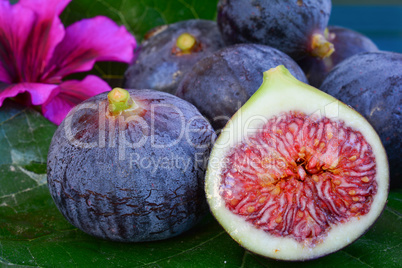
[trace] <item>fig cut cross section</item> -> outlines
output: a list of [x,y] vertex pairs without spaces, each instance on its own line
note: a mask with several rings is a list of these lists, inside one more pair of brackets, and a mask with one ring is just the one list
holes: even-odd
[[283,65],[264,72],[263,84],[236,113],[222,130],[214,145],[209,159],[205,183],[205,188],[208,204],[213,215],[233,239],[250,251],[266,257],[283,260],[308,260],[324,256],[344,248],[359,238],[375,223],[386,205],[389,187],[389,167],[386,153],[378,135],[366,119],[353,109],[329,95],[294,78]]
[[220,192],[229,210],[243,217],[255,226],[273,235],[290,237],[311,247],[320,241],[332,226],[348,221],[352,217],[358,217],[366,214],[370,209],[373,197],[377,191],[375,159],[371,148],[360,133],[348,127],[342,122],[333,121],[327,118],[316,119],[299,112],[290,112],[271,119],[263,126],[262,130],[230,150],[225,161],[226,165],[221,174],[222,179]]

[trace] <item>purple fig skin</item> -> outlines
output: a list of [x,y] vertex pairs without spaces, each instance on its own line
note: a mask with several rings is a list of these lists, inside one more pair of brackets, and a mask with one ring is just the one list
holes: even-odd
[[108,112],[107,99],[107,92],[96,96],[78,105],[59,126],[51,142],[48,157],[48,184],[51,195],[59,210],[71,224],[89,234],[99,238],[123,242],[134,242],[160,240],[178,235],[194,226],[207,211],[204,189],[205,162],[209,155],[210,149],[215,138],[215,133],[206,119],[202,117],[193,105],[170,94],[151,90],[129,90],[131,97],[140,107],[138,113],[114,116]]
[[244,0],[219,0],[218,7],[217,22],[225,43],[228,45],[243,43],[253,43],[267,45],[278,49],[296,59],[300,59],[309,53],[312,40],[312,35],[316,33],[323,34],[328,23],[331,11],[332,5],[330,0],[305,0],[301,1],[279,0],[258,0],[254,1]]
[[320,89],[349,105],[365,117],[378,133],[386,151],[388,156],[390,171],[390,184],[391,188],[402,187],[401,173],[402,161],[402,144],[401,140],[402,134],[401,124],[402,96],[402,53],[380,51],[378,52],[368,52],[360,53],[348,58],[337,65],[327,76],[321,85]]
[[329,35],[328,40],[335,46],[335,50],[329,57],[322,59],[316,57],[308,56],[298,61],[297,62],[305,73],[311,86],[319,88],[327,74],[339,63],[345,59],[356,54],[364,52],[374,52],[378,51],[378,48],[374,42],[366,36],[362,34],[347,28],[336,26],[329,26],[328,29]]
[[240,44],[224,48],[204,58],[198,62],[193,67],[183,78],[177,89],[176,95],[186,100],[195,105],[198,109],[211,123],[215,130],[221,129],[235,112],[251,97],[260,86],[263,80],[263,72],[279,65],[283,65],[298,79],[306,83],[307,80],[301,68],[289,56],[278,50],[268,46],[255,44]]
[[[137,58],[133,64],[131,64],[125,73],[124,88],[145,88],[158,90],[174,94],[178,84],[185,73],[189,69],[199,60],[210,53],[224,47],[224,43],[215,21],[203,20],[187,20],[168,25],[160,30],[155,32],[151,37],[143,42]],[[188,33],[195,37],[199,48],[195,51],[187,54],[179,55],[172,52],[176,46],[177,38],[183,33]]]

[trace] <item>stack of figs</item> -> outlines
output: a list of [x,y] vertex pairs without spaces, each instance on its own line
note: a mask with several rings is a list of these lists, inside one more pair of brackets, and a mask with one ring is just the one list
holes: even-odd
[[380,50],[368,37],[350,29],[328,25],[331,9],[331,0],[220,0],[217,7],[217,21],[189,20],[154,28],[145,35],[137,58],[127,69],[122,87],[94,97],[78,105],[69,113],[54,135],[48,155],[48,184],[52,197],[60,211],[70,223],[87,233],[100,238],[125,242],[151,241],[174,237],[193,227],[210,211],[231,237],[248,250],[266,257],[285,260],[308,260],[332,253],[350,244],[364,234],[380,215],[386,203],[389,187],[400,187],[401,145],[400,133],[402,74],[402,54]]

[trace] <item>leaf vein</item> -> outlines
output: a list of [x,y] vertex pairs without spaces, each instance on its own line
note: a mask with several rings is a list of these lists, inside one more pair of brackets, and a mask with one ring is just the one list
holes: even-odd
[[205,244],[206,244],[211,241],[212,241],[222,235],[226,233],[225,231],[221,231],[221,232],[207,240],[204,241],[193,247],[187,249],[179,253],[172,255],[168,257],[157,260],[146,264],[145,263],[143,267],[148,266],[153,264],[157,264],[157,263],[162,261],[171,259],[178,256],[182,255],[195,249],[200,247]]
[[389,211],[392,215],[393,214],[398,217],[398,220],[402,218],[402,213],[401,213],[398,211],[394,209],[389,207],[388,205],[385,210]]
[[58,244],[56,245],[63,249],[74,263],[76,267],[78,267],[78,263],[77,263],[69,251],[65,249],[62,245]]
[[3,135],[9,146],[12,147],[12,145],[3,127],[2,129],[1,127]]
[[[133,32],[130,25],[126,20],[122,12],[112,7],[105,1],[101,0],[98,0],[96,1],[102,4],[106,7],[113,13],[114,13],[118,16],[121,21],[121,23],[127,28],[128,32],[129,30],[132,34]],[[125,2],[124,0],[123,2]]]
[[13,115],[9,118],[1,122],[0,121],[0,126],[6,123],[11,120],[13,120],[13,119],[21,114],[26,112],[27,110],[27,108],[24,109],[17,113]]
[[[28,127],[29,133],[31,133],[32,143],[38,144],[38,142],[35,138],[34,132],[35,128],[33,127],[32,126],[30,118],[25,113],[25,117]],[[38,154],[40,157],[41,158],[40,161],[43,161],[42,156],[42,152],[40,146],[34,146],[34,147],[38,153]]]
[[358,258],[355,256],[354,256],[346,251],[342,251],[347,255],[351,257],[351,258],[356,260],[361,263],[365,265],[367,265],[367,267],[369,267],[374,268],[374,267],[363,261],[359,258]]
[[242,258],[242,262],[240,266],[240,268],[246,267],[245,264],[246,266],[246,261],[247,257],[249,254],[250,253],[246,250],[245,250]]
[[38,266],[39,268],[39,265],[36,260],[31,251],[29,247],[27,247],[27,250],[32,257],[33,260],[37,267]]
[[31,188],[29,188],[13,193],[2,196],[0,196],[0,200],[6,198],[11,197],[15,199],[15,196],[20,194],[25,193],[40,187],[46,184],[47,183],[41,183],[43,184],[38,184],[38,185]]
[[194,17],[194,18],[199,19],[199,16],[195,10],[193,6],[194,5],[190,5],[186,2],[182,0],[179,0],[180,4],[181,2],[185,7],[189,9]]

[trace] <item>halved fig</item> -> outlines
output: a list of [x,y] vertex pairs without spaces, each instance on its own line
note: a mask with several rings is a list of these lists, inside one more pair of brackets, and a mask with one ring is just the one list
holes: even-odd
[[389,173],[387,157],[381,141],[372,126],[357,112],[329,95],[295,79],[284,66],[279,66],[264,73],[264,79],[260,88],[232,118],[223,130],[215,144],[210,157],[206,177],[206,195],[212,213],[233,239],[250,251],[271,258],[285,260],[306,260],[320,257],[339,250],[359,238],[375,221],[380,215],[386,203],[389,184]]

